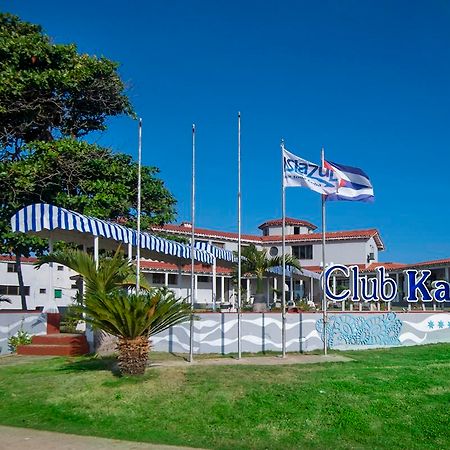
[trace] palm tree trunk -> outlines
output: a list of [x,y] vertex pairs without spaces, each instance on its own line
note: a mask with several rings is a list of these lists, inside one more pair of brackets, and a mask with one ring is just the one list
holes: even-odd
[[18,281],[19,289],[19,294],[21,298],[21,309],[23,310],[27,310],[27,303],[26,299],[24,282],[23,278],[23,274],[21,264],[21,256],[19,252],[18,251],[15,255],[15,263]]
[[119,369],[122,375],[139,375],[144,374],[148,360],[149,346],[148,336],[139,336],[138,338],[132,339],[119,338],[117,348],[119,353],[118,358],[118,363]]

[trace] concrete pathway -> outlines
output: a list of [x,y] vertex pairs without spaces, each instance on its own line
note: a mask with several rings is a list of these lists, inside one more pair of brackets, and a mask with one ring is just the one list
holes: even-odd
[[82,436],[52,432],[30,429],[0,426],[0,450],[108,450],[112,449],[123,450],[195,450],[190,447],[181,447],[116,440],[96,437]]
[[170,360],[152,361],[151,353],[149,367],[177,367],[181,366],[188,367],[216,365],[256,365],[260,366],[269,365],[282,365],[305,364],[312,364],[328,362],[345,362],[352,361],[352,359],[344,356],[334,354],[325,356],[323,355],[288,355],[284,358],[278,356],[244,357],[240,359],[234,358],[195,358],[191,364],[183,358],[176,360]]

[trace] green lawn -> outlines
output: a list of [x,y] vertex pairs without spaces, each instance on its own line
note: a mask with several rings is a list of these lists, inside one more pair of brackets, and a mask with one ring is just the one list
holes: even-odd
[[358,448],[379,449],[450,448],[450,344],[426,346],[342,353],[352,358],[354,362],[290,366],[240,366],[178,367],[149,369],[143,378],[120,378],[110,373],[111,360],[80,358],[60,358],[29,361],[18,358],[0,359],[0,424],[149,442],[219,449],[280,449],[303,448],[338,449]]

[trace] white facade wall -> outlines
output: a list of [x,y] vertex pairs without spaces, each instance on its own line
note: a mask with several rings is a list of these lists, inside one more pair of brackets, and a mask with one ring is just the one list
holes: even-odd
[[[69,278],[76,275],[76,273],[64,266],[62,266],[54,263],[51,276],[49,265],[43,265],[38,271],[31,262],[22,262],[22,271],[25,286],[30,286],[30,295],[26,297],[28,310],[33,310],[38,307],[53,306],[54,290],[61,290],[61,298],[54,299],[57,306],[68,306],[76,295],[77,289],[71,287],[76,283]],[[0,285],[18,286],[18,280],[17,273],[13,272],[8,272],[8,261],[0,261]],[[1,302],[0,309],[21,309],[21,302],[20,295],[5,295],[13,303]],[[9,264],[15,264],[12,260]],[[46,291],[41,293],[41,289]],[[53,281],[53,287],[50,286]]]
[[[306,226],[302,225],[286,225],[285,228],[286,235],[291,235],[295,234],[294,231],[295,228],[299,228],[299,233],[296,234],[308,234],[312,232],[312,230]],[[265,230],[266,235],[271,236],[281,236],[282,234],[282,226],[271,226],[269,227],[265,227],[266,232]]]
[[[281,236],[282,234],[282,227],[280,226],[272,226],[274,227],[269,227],[265,229],[269,231],[266,231],[267,235],[272,236]],[[289,227],[286,227],[286,234],[288,234],[287,229]]]
[[374,258],[372,261],[373,262],[378,262],[378,255],[379,251],[376,243],[373,237],[366,242],[366,254],[369,255],[373,252]]
[[[326,247],[326,259],[327,263],[332,262],[338,264],[367,264],[367,257],[370,247],[366,240],[359,240],[351,241],[347,240],[327,242]],[[286,254],[292,254],[292,246],[308,245],[312,245],[313,259],[300,259],[302,266],[319,266],[322,261],[322,246],[320,241],[310,242],[296,242],[286,241]],[[271,246],[278,248],[278,255],[282,255],[282,247],[281,243],[272,244],[268,243],[263,246],[270,251]],[[375,251],[371,250],[374,254],[376,263],[378,260],[378,253],[375,245]]]

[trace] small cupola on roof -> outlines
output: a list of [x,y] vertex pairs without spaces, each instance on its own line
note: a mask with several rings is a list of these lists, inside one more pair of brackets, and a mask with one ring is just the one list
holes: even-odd
[[[307,221],[299,219],[289,218],[285,218],[285,231],[286,235],[308,234],[313,232],[317,227],[313,224]],[[258,227],[263,232],[263,236],[280,236],[282,233],[282,219],[273,219],[265,222]]]

